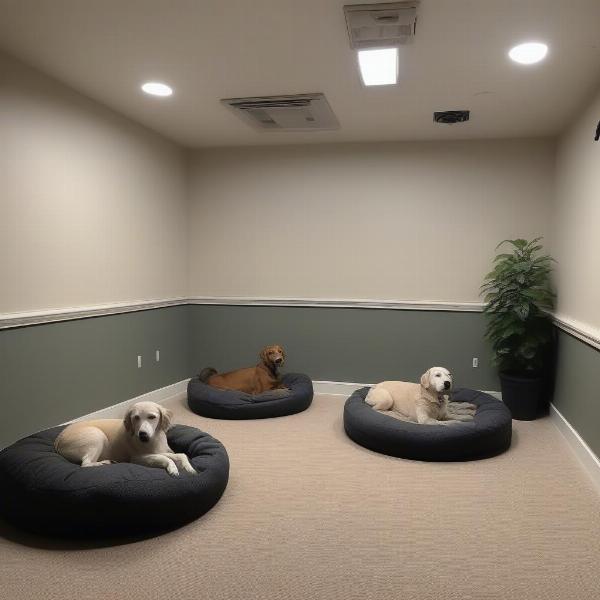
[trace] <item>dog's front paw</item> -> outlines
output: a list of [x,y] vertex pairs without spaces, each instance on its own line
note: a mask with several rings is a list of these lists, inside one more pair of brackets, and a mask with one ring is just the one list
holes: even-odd
[[175,477],[179,476],[179,472],[177,468],[174,464],[169,464],[166,469],[169,475]]
[[183,465],[183,469],[188,473],[194,475],[198,474],[197,472],[191,464],[186,464],[188,465]]
[[451,402],[448,408],[450,413],[459,414],[474,414],[477,409],[477,405],[470,403],[459,403],[461,402],[455,403]]

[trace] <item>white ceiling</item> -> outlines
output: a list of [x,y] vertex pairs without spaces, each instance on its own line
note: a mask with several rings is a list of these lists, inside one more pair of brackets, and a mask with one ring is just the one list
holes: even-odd
[[[415,42],[401,49],[399,86],[363,89],[359,78],[355,53],[349,48],[341,0],[0,0],[0,47],[80,91],[188,147],[351,141],[450,139],[547,136],[561,132],[600,81],[600,0],[421,0]],[[220,98],[324,91],[342,126],[339,132],[257,132],[218,103]],[[545,41],[550,47],[549,57],[539,65],[524,67],[510,62],[506,55],[511,45],[530,40]],[[438,126],[431,121],[433,110],[471,109],[470,123]],[[170,99],[156,99],[140,93],[138,85],[147,80],[163,80],[174,87],[175,93]]]

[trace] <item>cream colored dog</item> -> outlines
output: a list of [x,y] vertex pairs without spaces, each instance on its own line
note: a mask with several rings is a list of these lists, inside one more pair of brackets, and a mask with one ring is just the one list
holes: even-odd
[[472,420],[477,407],[470,403],[449,402],[447,394],[452,388],[452,374],[446,369],[442,367],[432,367],[421,376],[420,384],[397,381],[386,381],[378,384],[370,389],[365,402],[380,411],[393,411],[399,414],[402,418],[421,424],[444,425]]
[[83,467],[93,467],[118,462],[130,462],[151,467],[165,468],[170,475],[179,476],[178,466],[188,473],[196,473],[187,456],[182,453],[173,453],[167,442],[166,432],[171,424],[171,412],[154,402],[138,402],[129,409],[122,420],[116,419],[109,419],[85,421],[70,424],[60,433],[55,442],[55,450],[69,461],[79,464]]

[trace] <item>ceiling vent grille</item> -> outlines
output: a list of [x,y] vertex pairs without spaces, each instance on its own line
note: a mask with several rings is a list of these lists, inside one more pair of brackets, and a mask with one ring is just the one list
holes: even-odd
[[451,124],[460,123],[464,122],[469,121],[470,117],[470,110],[450,110],[448,111],[438,111],[434,112],[433,117],[434,122],[438,123]]
[[222,103],[248,123],[257,128],[268,130],[298,131],[303,130],[331,130],[339,128],[339,124],[323,93],[311,93],[308,94],[239,98],[222,99]]
[[410,42],[415,34],[416,26],[418,0],[411,1],[375,4],[345,5],[344,10],[351,47],[355,49],[376,48],[396,46]]

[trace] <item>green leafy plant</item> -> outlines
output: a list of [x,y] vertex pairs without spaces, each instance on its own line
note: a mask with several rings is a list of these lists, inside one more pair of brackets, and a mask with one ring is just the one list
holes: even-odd
[[554,306],[555,295],[551,287],[550,276],[554,259],[547,255],[539,254],[543,247],[538,242],[543,238],[537,238],[529,242],[523,239],[505,240],[497,246],[496,250],[504,244],[511,244],[512,253],[500,253],[494,258],[495,268],[486,275],[480,290],[486,304],[484,311],[488,321],[486,332],[486,337],[491,341],[494,353],[494,363],[503,372],[518,374],[532,374],[540,371],[543,364],[544,351],[552,338],[552,322],[549,312]]

